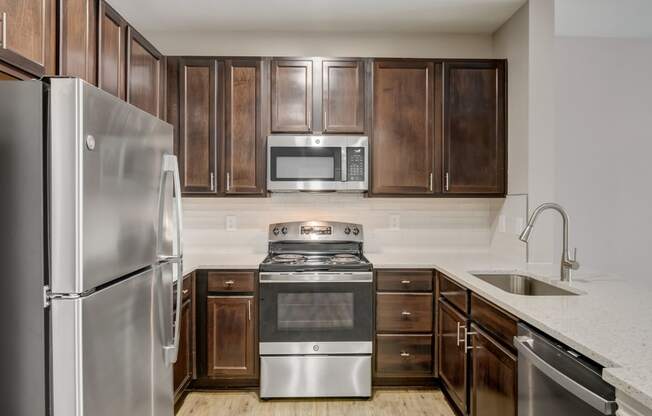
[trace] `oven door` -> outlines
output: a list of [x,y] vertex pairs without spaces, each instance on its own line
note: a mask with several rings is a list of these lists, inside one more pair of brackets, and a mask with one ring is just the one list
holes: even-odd
[[331,272],[303,272],[299,273],[260,273],[260,355],[303,354],[362,354],[371,353],[373,314],[373,297],[372,272],[335,273]]

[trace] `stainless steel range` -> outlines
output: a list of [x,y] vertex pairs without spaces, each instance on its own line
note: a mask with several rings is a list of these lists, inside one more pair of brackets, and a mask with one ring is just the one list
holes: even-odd
[[303,397],[370,397],[373,314],[373,291],[372,266],[363,254],[363,233],[361,224],[310,221],[275,224],[269,226],[269,255],[260,266],[260,335],[261,381],[260,394],[262,398]]

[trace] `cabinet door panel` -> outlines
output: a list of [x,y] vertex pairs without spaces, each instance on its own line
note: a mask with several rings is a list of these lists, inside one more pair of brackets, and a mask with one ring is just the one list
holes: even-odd
[[376,357],[376,377],[424,377],[431,376],[433,368],[432,351],[432,334],[426,335],[377,335],[376,340],[377,344]]
[[284,132],[305,133],[310,133],[312,129],[312,80],[313,62],[296,60],[274,60],[271,65],[272,73],[271,82],[272,132],[280,133]]
[[505,97],[504,62],[461,62],[446,64],[445,77],[445,112],[444,143],[445,153],[444,168],[448,176],[446,193],[459,193],[503,194],[505,190]]
[[473,349],[472,354],[472,363],[471,416],[517,416],[517,358],[484,332],[474,325],[473,330],[476,334],[472,336]]
[[97,81],[97,27],[98,17],[97,2],[93,0],[67,0],[60,3],[60,44],[59,75],[78,77],[94,85]]
[[98,86],[102,89],[122,99],[125,99],[126,53],[127,22],[114,10],[104,1],[100,1],[99,19],[98,80]]
[[217,145],[216,118],[216,105],[217,93],[216,89],[217,61],[210,59],[181,59],[179,70],[180,105],[179,140],[179,153],[182,188],[185,193],[216,194],[219,182],[216,177],[217,167],[216,149]]
[[322,98],[324,133],[364,133],[365,106],[364,91],[364,61],[325,60],[322,64],[323,91]]
[[45,75],[46,69],[50,37],[55,35],[50,33],[50,17],[53,12],[51,0],[0,0],[0,59],[36,76]]
[[377,320],[376,324],[378,332],[432,332],[433,325],[433,298],[432,294],[426,293],[403,294],[387,293],[378,293],[376,298],[377,306]]
[[173,370],[173,379],[175,399],[179,398],[183,391],[190,381],[192,377],[192,304],[190,299],[183,303],[181,313],[180,338],[178,356],[177,361],[174,365]]
[[254,296],[236,297],[217,297],[209,296],[207,305],[208,309],[208,376],[233,376],[254,377],[256,373],[256,366],[254,360],[254,326],[253,317],[255,313]]
[[461,412],[465,414],[467,407],[467,356],[465,344],[458,341],[462,336],[462,330],[458,331],[458,325],[461,326],[467,325],[467,319],[446,303],[440,300],[438,304],[438,317],[439,321],[438,330],[438,355],[439,353],[438,365],[439,375],[447,391]]
[[376,61],[374,69],[373,108],[373,137],[371,143],[372,163],[372,193],[377,194],[396,194],[429,195],[439,190],[438,145],[440,139],[439,126],[439,112],[434,109],[439,101],[441,64],[418,61]]
[[163,118],[163,101],[162,97],[163,79],[163,56],[141,35],[132,28],[128,27],[128,39],[127,88],[127,101],[157,117]]
[[226,130],[225,134],[226,176],[226,194],[261,194],[263,190],[265,158],[265,143],[261,131],[261,62],[260,60],[233,60],[226,63]]

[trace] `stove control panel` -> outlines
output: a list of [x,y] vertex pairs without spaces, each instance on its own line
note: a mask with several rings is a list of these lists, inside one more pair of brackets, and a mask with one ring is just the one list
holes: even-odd
[[363,242],[363,228],[361,224],[318,221],[305,221],[303,222],[294,222],[271,224],[269,227],[269,241],[331,241],[354,242]]

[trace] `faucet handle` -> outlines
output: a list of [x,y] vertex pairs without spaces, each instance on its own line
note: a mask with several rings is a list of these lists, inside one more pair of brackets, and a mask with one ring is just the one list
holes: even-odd
[[580,266],[579,262],[577,260],[577,248],[575,248],[574,247],[572,256],[571,257],[570,250],[567,254],[568,260],[569,265],[572,270],[578,270]]

